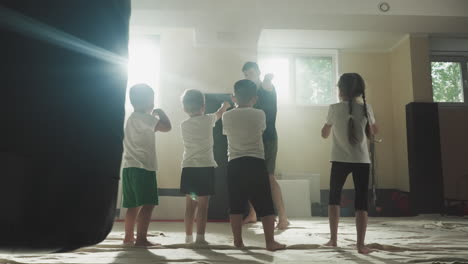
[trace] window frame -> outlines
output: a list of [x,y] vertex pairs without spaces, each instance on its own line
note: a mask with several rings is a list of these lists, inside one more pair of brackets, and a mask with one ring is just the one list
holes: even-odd
[[[339,71],[339,61],[338,50],[330,49],[290,49],[272,48],[267,49],[263,49],[259,51],[258,56],[259,61],[265,58],[273,58],[277,57],[282,58],[287,58],[289,62],[289,87],[288,91],[290,96],[288,101],[282,103],[286,105],[302,107],[314,108],[318,108],[329,107],[331,104],[312,104],[298,103],[296,97],[297,93],[296,80],[296,58],[330,57],[331,57],[332,61],[332,68],[334,72],[332,75],[333,78],[332,83],[337,83]],[[338,93],[336,93],[337,104],[339,102]]]
[[[437,55],[433,55],[430,57],[431,87],[433,93],[432,78],[432,62],[451,62],[460,63],[461,66],[463,98],[463,102],[440,102],[432,101],[442,106],[452,107],[461,106],[465,107],[468,103],[468,56],[463,56]],[[433,99],[434,101],[434,96]]]

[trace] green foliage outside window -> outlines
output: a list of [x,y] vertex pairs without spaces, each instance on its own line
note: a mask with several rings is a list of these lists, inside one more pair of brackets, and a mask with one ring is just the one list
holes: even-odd
[[434,102],[464,102],[462,75],[461,63],[456,62],[432,62],[431,67],[433,94],[433,98]]
[[333,77],[335,73],[333,67],[332,57],[300,57],[296,59],[296,103],[305,105],[318,104],[332,104],[337,102],[337,96],[335,80]]

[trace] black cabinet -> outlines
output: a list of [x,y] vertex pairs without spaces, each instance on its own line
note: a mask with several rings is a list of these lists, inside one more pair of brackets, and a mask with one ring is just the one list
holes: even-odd
[[441,155],[440,136],[438,106],[437,103],[418,103],[414,102],[406,105],[407,131],[408,161],[410,184],[410,194],[411,206],[416,214],[424,214],[443,213],[444,203],[442,162]]

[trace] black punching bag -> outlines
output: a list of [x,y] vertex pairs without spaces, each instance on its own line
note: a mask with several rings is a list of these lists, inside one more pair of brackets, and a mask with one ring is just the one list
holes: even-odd
[[125,92],[127,79],[125,66],[128,50],[128,37],[130,10],[130,0],[0,0],[0,98],[1,102],[0,159],[0,253],[25,252],[62,252],[102,242],[110,231],[114,220],[122,150]]

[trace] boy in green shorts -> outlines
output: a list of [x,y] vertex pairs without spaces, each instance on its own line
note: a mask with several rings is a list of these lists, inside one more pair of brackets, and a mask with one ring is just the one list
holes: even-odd
[[[152,88],[145,84],[138,84],[131,87],[130,92],[130,101],[134,109],[134,111],[128,119],[125,127],[122,186],[123,186],[123,207],[128,208],[125,219],[125,233],[124,244],[147,247],[158,245],[147,241],[147,233],[154,205],[158,205],[158,196],[156,176],[157,166],[155,143],[155,131],[166,132],[171,131],[171,123],[164,111],[160,109],[154,109],[154,92]],[[137,234],[135,240],[134,233],[135,221],[137,224]]]

